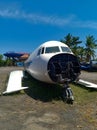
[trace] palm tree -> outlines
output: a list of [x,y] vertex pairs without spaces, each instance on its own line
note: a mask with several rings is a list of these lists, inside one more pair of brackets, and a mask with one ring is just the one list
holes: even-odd
[[81,62],[85,60],[85,48],[84,47],[80,47],[80,45],[77,49],[77,54],[79,58],[79,59]]
[[66,44],[70,47],[72,43],[72,36],[69,32],[64,38],[64,39],[60,41]]
[[86,61],[89,62],[90,62],[90,61],[93,56],[93,60],[95,56],[95,50],[97,47],[97,43],[96,45],[97,40],[95,40],[95,38],[91,35],[90,37],[90,35],[86,37],[86,49],[85,47],[86,53]]
[[60,41],[68,45],[71,49],[76,56],[77,54],[78,43],[79,44],[83,42],[81,40],[80,42],[78,35],[77,37],[73,36],[69,33],[64,37],[64,39]]

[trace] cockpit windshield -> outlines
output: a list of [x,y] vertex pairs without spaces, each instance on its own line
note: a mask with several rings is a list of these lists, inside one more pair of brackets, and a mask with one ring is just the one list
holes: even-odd
[[61,46],[62,52],[67,52],[71,53],[71,49],[70,51],[69,47],[65,47]]
[[53,53],[60,52],[60,50],[58,46],[53,46],[55,47],[46,47],[45,52],[46,53]]

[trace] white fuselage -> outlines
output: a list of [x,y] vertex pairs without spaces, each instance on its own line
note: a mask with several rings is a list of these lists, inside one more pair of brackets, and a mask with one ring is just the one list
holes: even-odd
[[[48,64],[51,58],[57,55],[63,54],[70,55],[74,56],[72,52],[69,47],[65,44],[57,41],[50,41],[48,42],[47,42],[39,46],[29,57],[25,62],[24,64],[25,66],[25,70],[33,76],[31,77],[33,77],[38,80],[45,82],[51,83],[55,83],[54,79],[53,81],[52,78],[49,76],[52,75],[53,75],[53,72],[51,72],[51,68],[54,66],[50,65],[49,66],[51,67],[48,67]],[[50,64],[52,64],[53,63],[51,60]],[[55,64],[55,59],[56,59],[55,57],[54,62]],[[50,75],[49,75],[49,71],[50,71]],[[60,60],[60,58],[57,59]],[[58,63],[59,65],[59,62]]]

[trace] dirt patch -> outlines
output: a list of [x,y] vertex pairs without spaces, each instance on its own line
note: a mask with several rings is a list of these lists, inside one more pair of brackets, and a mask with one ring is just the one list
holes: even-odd
[[[89,101],[85,104],[81,103],[80,105],[78,102],[76,97],[76,100],[75,100],[73,105],[67,104],[66,104],[61,100],[57,100],[53,99],[50,101],[48,101],[44,102],[44,101],[39,99],[39,98],[36,99],[30,96],[26,93],[20,94],[22,93],[16,93],[11,95],[5,96],[1,96],[0,99],[0,129],[5,130],[18,130],[16,129],[23,130],[72,130],[97,130],[97,96],[93,102]],[[0,92],[4,91],[6,86],[8,75],[10,71],[15,70],[21,69],[23,68],[11,67],[7,67],[3,68],[4,67],[0,68]]]
[[97,84],[97,72],[92,72],[82,71],[80,77],[82,79],[90,82],[95,83]]

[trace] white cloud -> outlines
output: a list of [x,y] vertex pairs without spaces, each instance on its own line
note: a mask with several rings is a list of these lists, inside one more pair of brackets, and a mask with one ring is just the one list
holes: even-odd
[[83,21],[79,20],[81,21],[77,20],[78,19],[74,16],[76,15],[71,15],[65,18],[60,17],[56,16],[48,16],[32,13],[28,13],[18,10],[13,10],[7,9],[5,10],[0,10],[0,17],[12,19],[19,19],[23,20],[28,21],[33,24],[39,24],[39,23],[43,24],[47,24],[56,26],[60,27],[61,25],[62,27],[65,26],[75,27],[86,28],[97,29],[97,21]]
[[0,10],[0,17],[9,18],[19,18],[19,11],[15,10],[16,11],[12,11],[7,9],[5,10]]
[[38,14],[30,13],[29,14],[24,12],[16,11],[12,11],[7,10],[3,11],[0,11],[0,16],[5,17],[11,18],[24,19],[27,21],[29,21],[33,23],[38,23],[49,24],[59,26],[67,25],[71,22],[72,18],[72,15],[66,18],[60,18],[56,16],[47,16]]
[[72,15],[66,18],[62,18],[55,16],[47,16],[38,14],[30,13],[26,13],[21,11],[15,10],[11,10],[7,9],[5,10],[0,10],[0,17],[6,18],[17,19],[23,19],[27,21],[29,21],[35,24],[36,23],[51,24],[49,25],[63,26],[67,25],[72,22],[73,16]]

